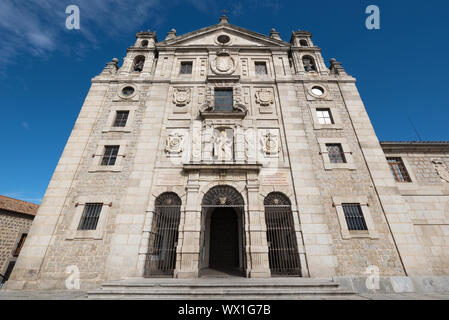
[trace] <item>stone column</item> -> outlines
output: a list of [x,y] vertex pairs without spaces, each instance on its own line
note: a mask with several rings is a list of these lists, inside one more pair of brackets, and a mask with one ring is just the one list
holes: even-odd
[[178,250],[180,253],[180,259],[175,272],[175,278],[197,278],[199,274],[200,246],[201,224],[201,207],[199,193],[199,172],[190,172],[186,190],[186,203],[184,217],[184,222],[180,229],[181,230],[180,241],[182,238],[182,244],[178,244]]
[[271,274],[269,266],[268,247],[266,235],[266,227],[264,210],[260,208],[259,201],[259,185],[256,173],[248,173],[247,176],[248,210],[245,221],[246,241],[247,271],[247,276],[253,278],[269,278]]

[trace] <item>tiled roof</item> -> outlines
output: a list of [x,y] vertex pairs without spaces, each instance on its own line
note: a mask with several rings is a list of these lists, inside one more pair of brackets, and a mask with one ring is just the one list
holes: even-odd
[[26,214],[35,216],[39,207],[39,205],[20,200],[15,199],[7,197],[0,195],[0,209],[6,210],[8,211]]

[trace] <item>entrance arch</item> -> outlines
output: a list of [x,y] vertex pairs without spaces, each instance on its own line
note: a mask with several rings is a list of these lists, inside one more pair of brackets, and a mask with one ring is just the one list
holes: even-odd
[[202,222],[201,243],[200,266],[200,274],[204,275],[211,274],[244,275],[246,267],[245,259],[244,212],[244,201],[242,196],[237,190],[230,186],[217,186],[212,188],[204,195],[202,203]]

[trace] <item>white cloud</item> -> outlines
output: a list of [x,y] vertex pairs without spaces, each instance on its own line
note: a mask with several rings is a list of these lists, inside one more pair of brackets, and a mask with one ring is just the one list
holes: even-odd
[[[130,31],[137,31],[138,26],[148,21],[153,26],[159,19],[156,13],[159,7],[159,0],[71,0],[67,1],[55,0],[0,0],[0,7],[0,61],[1,65],[17,62],[16,56],[24,53],[43,57],[56,50],[77,55],[88,47],[85,42],[95,45],[98,41],[97,36],[109,38],[125,34]],[[68,16],[65,12],[67,6],[73,4],[79,6],[81,19],[81,30],[68,30],[65,26],[65,21]],[[73,36],[77,32],[79,36],[76,41]]]

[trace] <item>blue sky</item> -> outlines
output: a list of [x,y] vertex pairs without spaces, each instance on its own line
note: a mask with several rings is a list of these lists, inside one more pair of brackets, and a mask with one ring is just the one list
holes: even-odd
[[[326,62],[333,57],[342,62],[347,72],[357,78],[360,92],[380,140],[418,140],[409,122],[409,116],[424,140],[449,140],[448,123],[449,75],[449,2],[439,0],[415,1],[357,0],[335,1],[271,1],[259,0],[226,1],[210,0],[170,1],[148,0],[0,0],[0,107],[2,118],[0,133],[2,148],[0,160],[0,194],[37,203],[41,201],[89,88],[91,78],[101,72],[105,64],[114,57],[121,59],[125,56],[127,48],[133,44],[138,30],[157,30],[158,40],[163,40],[170,29],[175,28],[181,34],[217,23],[222,10],[226,8],[231,23],[266,35],[274,26],[284,40],[289,41],[292,29],[312,31],[314,43],[322,48]],[[365,26],[365,8],[371,4],[379,6],[381,13],[381,30],[367,30]],[[81,30],[69,30],[65,29],[66,7],[72,4],[79,5],[81,13]]]

